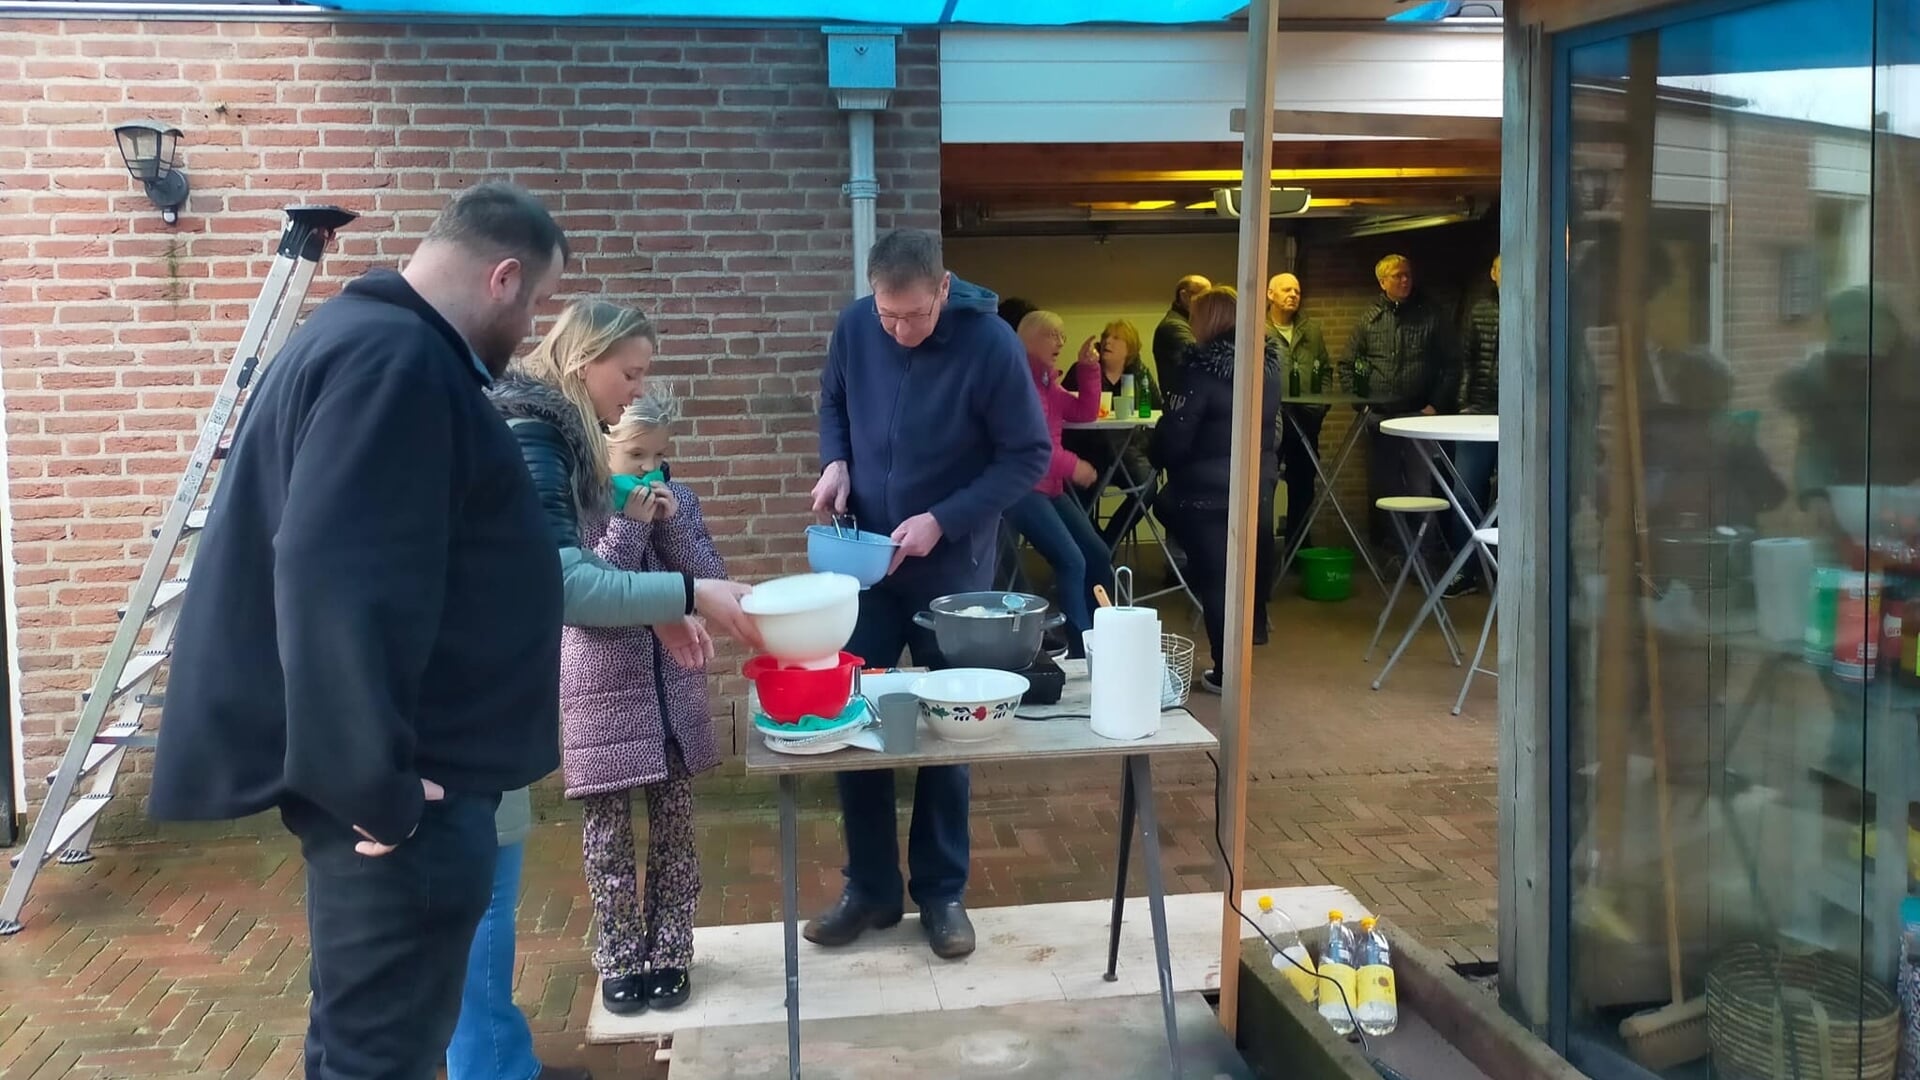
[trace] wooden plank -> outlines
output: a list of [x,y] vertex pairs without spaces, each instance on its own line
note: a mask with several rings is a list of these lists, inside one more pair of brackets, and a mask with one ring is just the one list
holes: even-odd
[[1676,6],[1685,0],[1509,0],[1506,9],[1510,15],[1520,8],[1526,21],[1535,22],[1544,33],[1553,34],[1659,8]]
[[1539,1030],[1548,1023],[1551,853],[1548,819],[1551,694],[1550,552],[1547,462],[1552,435],[1546,403],[1552,400],[1549,335],[1551,51],[1541,28],[1525,17],[1532,3],[1507,4],[1501,241],[1503,272],[1500,312],[1501,415],[1504,436],[1500,448],[1502,535],[1498,597],[1499,749],[1498,839],[1500,854],[1498,925],[1501,995],[1520,1020]]
[[[921,1016],[937,1029],[951,1013],[973,1008],[1046,1002],[1079,1003],[1158,993],[1156,964],[1146,900],[1134,894],[1125,909],[1116,982],[1104,981],[1111,914],[1111,899],[971,909],[981,948],[965,959],[946,962],[932,956],[915,915],[887,931],[870,931],[850,946],[830,950],[801,942],[800,1004],[803,1022],[873,1016]],[[596,1044],[675,1041],[693,1030],[784,1022],[783,926],[780,922],[698,928],[695,932],[694,995],[682,1009],[614,1016],[595,991],[588,1020],[587,1039]],[[1222,901],[1218,893],[1190,893],[1166,897],[1171,968],[1175,993],[1206,992],[1219,986],[1215,918]],[[1322,925],[1329,908],[1354,914],[1358,900],[1338,886],[1307,886],[1246,892],[1240,902],[1250,911],[1265,894],[1300,926]]]
[[[901,1076],[958,1077],[981,1080],[1045,1077],[1049,1080],[1163,1080],[1169,1073],[1166,1037],[1157,996],[1137,996],[1090,1003],[1058,1003],[973,1009],[944,1015],[938,1027],[896,1017],[802,1023],[803,1076],[850,1080],[895,1080]],[[699,1030],[674,1044],[669,1080],[786,1080],[785,1025]],[[1255,1080],[1202,996],[1187,993],[1174,999],[1182,1046],[1182,1075],[1213,1080]]]
[[[1422,115],[1403,113],[1348,112],[1298,109],[1275,109],[1274,128],[1276,135],[1345,137],[1350,138],[1497,141],[1500,137],[1502,123],[1500,117]],[[1242,107],[1231,110],[1229,125],[1233,132],[1243,132],[1246,109]]]
[[[1229,1033],[1237,1033],[1241,917],[1227,901],[1245,879],[1246,815],[1253,678],[1252,633],[1255,608],[1262,598],[1256,595],[1261,468],[1259,455],[1271,219],[1272,186],[1262,171],[1272,154],[1274,97],[1279,57],[1279,38],[1273,0],[1254,0],[1248,10],[1245,110],[1250,120],[1243,135],[1241,212],[1237,276],[1238,295],[1233,403],[1227,564],[1230,584],[1224,625],[1221,769],[1225,780],[1217,792],[1216,819],[1223,831],[1224,887],[1220,916],[1221,1015]],[[1259,536],[1260,543],[1272,544],[1271,536]]]

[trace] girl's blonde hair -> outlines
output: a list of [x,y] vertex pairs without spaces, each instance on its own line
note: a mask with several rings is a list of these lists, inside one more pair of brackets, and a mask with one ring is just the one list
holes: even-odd
[[619,423],[614,426],[607,436],[609,442],[621,442],[647,432],[668,428],[678,419],[681,405],[664,383],[652,383],[643,397],[627,407]]
[[544,338],[518,365],[526,374],[560,391],[577,408],[591,451],[589,460],[576,466],[591,471],[595,489],[607,487],[611,479],[604,428],[584,384],[584,369],[619,343],[638,336],[658,346],[658,334],[648,317],[639,310],[601,300],[581,300],[570,303]]

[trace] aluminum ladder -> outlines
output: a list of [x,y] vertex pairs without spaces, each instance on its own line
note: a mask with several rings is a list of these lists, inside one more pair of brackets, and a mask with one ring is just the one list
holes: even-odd
[[[225,457],[230,432],[248,387],[290,335],[327,245],[357,214],[331,205],[287,206],[275,258],[161,524],[153,532],[155,542],[120,617],[118,627],[42,803],[23,849],[11,858],[15,870],[0,901],[0,936],[20,932],[22,911],[38,873],[50,857],[65,865],[88,862],[95,824],[114,794],[115,783],[128,748],[155,746],[156,736],[143,725],[144,713],[164,700],[151,689],[168,660],[175,625],[188,585],[199,533],[207,526],[203,495],[210,495],[209,472],[214,462]],[[80,784],[91,777],[90,787],[80,794]]]

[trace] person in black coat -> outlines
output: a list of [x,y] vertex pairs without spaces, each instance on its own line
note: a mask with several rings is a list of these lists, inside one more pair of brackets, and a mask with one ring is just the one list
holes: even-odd
[[312,312],[260,377],[237,428],[180,615],[154,768],[150,813],[158,820],[224,820],[276,808],[304,855],[313,990],[304,1059],[307,1077],[427,1080],[435,1075],[456,1022],[470,944],[492,888],[496,856],[495,811],[502,797],[556,768],[562,589],[560,562],[518,446],[484,392],[531,331],[534,312],[556,292],[568,254],[563,234],[537,199],[507,184],[482,184],[457,196],[434,223],[402,274],[375,269]]
[[[1219,693],[1225,628],[1226,588],[1232,569],[1228,564],[1228,520],[1232,499],[1231,476],[1237,294],[1223,286],[1205,292],[1194,301],[1193,320],[1196,342],[1183,360],[1181,388],[1169,395],[1169,407],[1157,426],[1149,448],[1150,460],[1166,474],[1166,484],[1155,504],[1162,520],[1188,556],[1187,579],[1199,595],[1210,640],[1212,667],[1199,678],[1202,689]],[[1254,643],[1264,643],[1268,636],[1266,606],[1271,596],[1275,566],[1273,494],[1279,473],[1277,426],[1284,385],[1277,350],[1267,341],[1261,380],[1259,469],[1261,498],[1252,533],[1257,547]]]
[[[1461,351],[1463,367],[1457,406],[1461,415],[1497,415],[1499,410],[1499,306],[1500,258],[1496,255],[1488,272],[1493,290],[1472,305]],[[1452,448],[1454,467],[1459,476],[1456,495],[1463,506],[1478,507],[1483,516],[1491,507],[1492,483],[1498,456],[1498,443],[1456,442]],[[1481,588],[1482,565],[1478,558],[1468,560],[1456,580],[1448,585],[1449,597]],[[1471,541],[1471,534],[1457,513],[1444,515],[1449,544],[1455,553]]]
[[1208,279],[1199,275],[1186,275],[1177,282],[1169,309],[1155,329],[1152,340],[1153,360],[1163,392],[1171,393],[1178,388],[1182,362],[1187,351],[1196,341],[1192,320],[1191,304],[1200,295],[1212,287]]

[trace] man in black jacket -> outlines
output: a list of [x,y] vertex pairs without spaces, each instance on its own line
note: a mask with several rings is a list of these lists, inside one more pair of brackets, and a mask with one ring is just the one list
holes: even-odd
[[305,1072],[311,1080],[433,1077],[457,1018],[468,949],[491,889],[498,798],[556,768],[561,584],[557,555],[516,442],[483,392],[531,330],[534,310],[554,294],[568,253],[563,234],[537,200],[510,185],[483,184],[458,196],[437,219],[403,274],[373,270],[314,311],[267,369],[239,421],[178,624],[149,808],[161,820],[223,820],[277,808],[306,858],[312,989]]
[[1208,279],[1199,275],[1187,275],[1177,282],[1170,308],[1156,328],[1152,340],[1153,361],[1162,392],[1169,395],[1178,391],[1180,370],[1187,349],[1195,344],[1195,335],[1190,322],[1190,306],[1193,300],[1213,286]]
[[[1410,260],[1393,253],[1376,263],[1376,278],[1382,293],[1355,326],[1349,339],[1346,371],[1349,387],[1376,404],[1368,448],[1368,496],[1370,508],[1380,497],[1429,494],[1432,479],[1416,442],[1379,432],[1377,421],[1399,417],[1451,412],[1456,385],[1455,342],[1437,310],[1421,296],[1415,296]],[[1377,545],[1393,536],[1388,514],[1372,508],[1371,533]],[[1436,532],[1431,543],[1437,552],[1441,539]]]
[[[1471,306],[1463,351],[1463,370],[1457,410],[1466,415],[1497,415],[1499,410],[1499,307],[1500,259],[1496,254],[1488,274],[1494,289]],[[1464,506],[1477,506],[1483,515],[1489,508],[1492,485],[1498,454],[1498,443],[1458,442],[1453,446],[1453,461],[1460,480],[1458,494]],[[1448,596],[1462,595],[1480,588],[1482,567],[1479,558],[1469,559],[1457,579],[1448,586]],[[1449,542],[1456,552],[1471,541],[1470,533],[1458,514],[1445,514]]]

